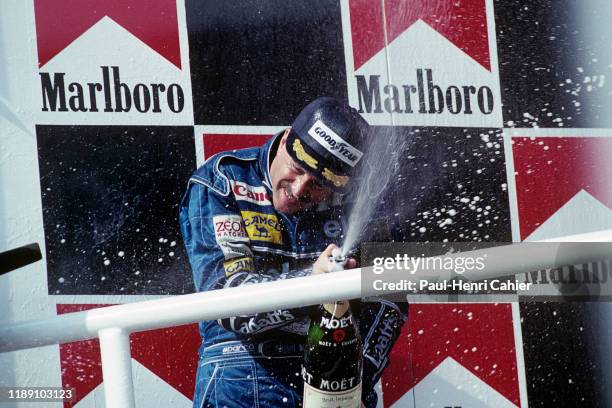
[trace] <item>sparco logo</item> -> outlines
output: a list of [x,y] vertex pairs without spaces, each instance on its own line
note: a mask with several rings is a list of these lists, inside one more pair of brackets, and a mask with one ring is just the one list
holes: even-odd
[[223,347],[222,352],[223,355],[228,354],[239,353],[250,352],[254,351],[255,347],[253,344],[241,344],[239,345],[227,346]]
[[494,111],[494,99],[492,90],[486,86],[476,87],[472,85],[453,85],[443,89],[434,82],[433,69],[416,69],[416,84],[387,84],[381,87],[380,80],[380,75],[371,75],[366,79],[366,75],[356,75],[359,105],[359,113],[383,113],[383,107],[386,112],[412,114],[416,112],[422,114],[440,114],[447,111],[453,114],[473,114],[475,110],[483,114],[488,115]]
[[358,150],[347,142],[334,132],[321,121],[317,120],[308,132],[313,138],[327,150],[347,164],[353,167],[359,160],[363,154]]
[[89,82],[84,84],[77,82],[68,82],[65,78],[65,72],[51,73],[40,72],[42,99],[42,111],[77,112],[111,112],[122,113],[134,110],[142,113],[149,112],[160,113],[170,111],[174,113],[178,113],[183,111],[185,100],[183,90],[179,84],[147,83],[127,84],[121,81],[119,67],[115,66],[101,66],[101,78],[99,82]]

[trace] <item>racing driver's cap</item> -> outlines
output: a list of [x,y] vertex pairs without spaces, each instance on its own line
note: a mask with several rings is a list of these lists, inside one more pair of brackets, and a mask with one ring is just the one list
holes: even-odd
[[369,127],[367,123],[355,109],[334,98],[328,97],[321,97],[308,104],[299,114],[293,123],[287,139],[287,150],[292,158],[326,185],[337,191],[345,192],[348,188],[361,163]]

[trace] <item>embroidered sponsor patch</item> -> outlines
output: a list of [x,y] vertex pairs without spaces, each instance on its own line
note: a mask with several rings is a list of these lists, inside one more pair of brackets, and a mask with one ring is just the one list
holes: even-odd
[[227,277],[239,272],[252,272],[254,269],[254,265],[252,257],[240,257],[242,258],[232,259],[224,262],[223,264],[226,276]]
[[309,317],[307,317],[295,321],[283,326],[280,330],[291,333],[301,335],[307,335],[311,320]]
[[338,238],[342,233],[342,227],[340,222],[336,220],[329,220],[324,223],[324,231],[325,235],[329,238]]
[[392,345],[395,333],[401,325],[400,317],[394,311],[393,313],[380,321],[370,339],[366,352],[364,353],[364,357],[371,361],[377,368],[381,368],[386,361]]
[[362,157],[363,153],[351,145],[329,128],[321,121],[317,120],[313,125],[308,132],[312,137],[328,151],[341,160],[352,167],[354,167]]
[[260,205],[272,205],[271,198],[264,186],[255,187],[240,181],[230,180],[231,185],[233,193],[237,201],[238,200],[245,201]]
[[248,237],[253,241],[260,241],[269,242],[277,244],[282,244],[283,242],[281,230],[282,230],[276,215],[249,211],[241,211],[241,212]]
[[245,321],[237,317],[230,318],[230,326],[232,330],[245,334],[249,334],[256,333],[265,329],[284,324],[295,319],[295,317],[287,310],[279,310],[270,312],[260,315],[256,318],[249,319]]
[[224,255],[225,259],[229,260],[239,257],[252,257],[252,253],[248,245],[250,242],[243,224],[242,218],[239,215],[229,214],[227,215],[219,215],[213,217],[213,228],[215,232],[215,238],[217,243],[220,247]]
[[248,238],[242,222],[242,218],[238,215],[228,214],[230,215],[221,215],[213,217],[213,223],[216,239],[219,244],[230,241],[244,241]]
[[231,354],[240,353],[252,352],[256,350],[256,348],[254,344],[248,343],[246,344],[240,344],[228,346],[223,347],[222,352],[223,355]]
[[226,260],[230,260],[239,257],[253,257],[253,254],[249,245],[250,242],[247,237],[245,242],[225,242],[219,244]]

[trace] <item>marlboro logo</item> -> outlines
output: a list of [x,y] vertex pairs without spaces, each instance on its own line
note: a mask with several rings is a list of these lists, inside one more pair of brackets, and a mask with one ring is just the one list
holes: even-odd
[[185,99],[182,87],[176,83],[169,84],[157,83],[147,84],[141,83],[129,84],[122,82],[119,67],[102,66],[99,81],[89,82],[83,84],[78,81],[71,82],[65,78],[66,72],[51,73],[41,72],[40,77],[43,102],[42,111],[75,112],[127,112],[134,110],[142,113],[149,112],[161,113],[168,110],[175,113],[183,112]]
[[115,125],[118,113],[132,124],[140,120],[148,124],[163,116],[167,124],[185,123],[191,116],[189,72],[181,70],[181,59],[176,0],[157,0],[153,2],[142,0],[34,0],[35,10],[40,88],[40,108],[48,117],[51,123],[69,123],[86,122],[93,116],[102,121]]
[[469,84],[459,85],[451,85],[443,89],[433,81],[433,69],[416,69],[416,84],[380,84],[380,75],[356,75],[359,112],[364,113],[398,113],[411,114],[415,113],[433,115],[448,112],[454,115],[460,114],[471,115],[476,111],[484,115],[489,115],[493,112],[494,102],[493,93],[490,87],[486,86],[477,87]]
[[348,7],[343,8],[343,23],[350,31],[351,35],[345,43],[345,52],[350,103],[373,125],[430,125],[469,127],[502,127],[500,94],[494,46],[494,26],[487,13],[492,10],[491,0],[443,0],[434,2],[427,0],[391,0],[383,2],[374,2],[363,0],[348,0]]

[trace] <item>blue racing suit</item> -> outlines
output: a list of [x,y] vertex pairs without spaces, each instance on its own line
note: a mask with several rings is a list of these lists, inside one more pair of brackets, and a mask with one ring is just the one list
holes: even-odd
[[[192,175],[180,207],[180,224],[197,291],[206,291],[309,275],[312,264],[329,243],[339,243],[343,229],[342,206],[337,197],[310,210],[291,216],[277,212],[273,207],[269,167],[281,139],[278,133],[262,147],[220,153],[212,157]],[[303,381],[300,374],[306,332],[313,307],[293,308],[200,322],[199,327],[202,338],[193,407],[299,407],[301,403]],[[367,407],[376,407],[376,395],[373,388],[388,362],[388,354],[406,317],[395,304],[381,300],[374,302],[354,302],[364,344],[363,400]]]

